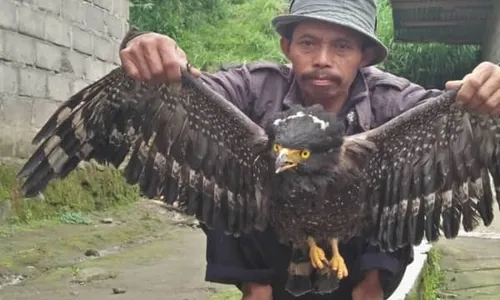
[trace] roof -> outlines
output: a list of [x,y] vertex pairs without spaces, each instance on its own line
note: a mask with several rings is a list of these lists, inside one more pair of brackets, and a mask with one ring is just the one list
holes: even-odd
[[434,42],[454,44],[481,44],[486,25],[488,15],[493,9],[493,0],[390,0],[393,12],[394,32],[394,40],[402,42]]

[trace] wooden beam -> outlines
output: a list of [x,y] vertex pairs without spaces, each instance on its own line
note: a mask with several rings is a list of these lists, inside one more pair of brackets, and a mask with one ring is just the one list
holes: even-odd
[[453,27],[458,25],[463,26],[467,25],[468,26],[475,26],[484,27],[486,23],[486,20],[458,20],[454,21],[399,21],[397,25],[399,25],[396,27]]
[[442,44],[465,45],[480,45],[481,41],[476,38],[459,38],[453,39],[455,38],[435,37],[418,37],[413,38],[405,37],[394,37],[394,42],[409,43],[438,43]]
[[408,1],[399,1],[391,0],[391,5],[393,9],[402,9],[425,8],[438,8],[442,7],[453,8],[457,7],[476,8],[492,8],[493,4],[492,0],[473,0],[475,1],[467,0],[457,0],[451,1],[447,0],[425,1],[418,0]]

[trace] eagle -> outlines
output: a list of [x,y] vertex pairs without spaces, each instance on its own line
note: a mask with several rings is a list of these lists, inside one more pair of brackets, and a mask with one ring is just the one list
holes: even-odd
[[138,184],[143,194],[150,198],[159,197],[182,212],[193,216],[210,229],[215,222],[222,223],[226,233],[237,237],[255,230],[275,229],[281,242],[291,246],[296,254],[290,261],[288,290],[295,295],[310,291],[321,293],[335,288],[334,282],[346,277],[349,272],[337,245],[355,236],[362,236],[384,251],[394,251],[403,247],[420,244],[424,238],[434,243],[444,234],[445,238],[455,238],[462,227],[469,232],[481,223],[487,226],[492,222],[495,198],[499,203],[500,171],[500,118],[471,112],[455,102],[457,89],[444,90],[439,96],[430,98],[378,127],[358,134],[344,136],[342,120],[319,105],[306,106],[296,105],[276,114],[265,126],[259,126],[228,100],[208,87],[200,78],[192,76],[188,65],[182,68],[181,82],[152,84],[134,80],[128,76],[122,67],[118,67],[73,95],[58,108],[32,139],[37,148],[18,173],[24,195],[31,197],[44,190],[52,179],[62,180],[82,162],[91,160],[116,167],[124,165],[123,175],[129,184]]

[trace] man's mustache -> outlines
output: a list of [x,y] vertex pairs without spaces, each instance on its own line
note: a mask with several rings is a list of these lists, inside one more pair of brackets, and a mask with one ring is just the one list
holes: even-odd
[[328,72],[316,69],[317,70],[310,71],[312,72],[305,73],[301,76],[303,80],[308,80],[320,78],[322,79],[329,80],[338,84],[340,84],[342,80],[343,79],[339,76],[335,74],[328,73]]

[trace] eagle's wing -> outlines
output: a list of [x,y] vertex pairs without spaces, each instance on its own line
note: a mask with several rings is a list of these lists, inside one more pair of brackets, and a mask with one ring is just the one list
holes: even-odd
[[215,219],[223,224],[228,232],[237,234],[259,225],[265,226],[267,213],[266,186],[268,170],[267,161],[258,154],[267,143],[267,136],[262,128],[253,122],[231,103],[205,85],[202,80],[191,76],[187,71],[183,70],[181,86],[164,84],[152,85],[138,82],[128,77],[121,67],[116,69],[71,97],[55,112],[34,138],[34,143],[40,143],[34,154],[28,160],[19,173],[19,177],[25,178],[23,189],[26,195],[31,196],[44,189],[52,178],[65,178],[81,161],[93,160],[118,166],[125,160],[127,164],[124,171],[127,181],[132,184],[139,183],[142,191],[148,197],[164,196],[166,201],[191,214],[210,227]]
[[439,240],[440,231],[444,232],[445,238],[452,238],[457,236],[461,224],[466,231],[472,230],[482,221],[486,226],[492,222],[494,197],[500,186],[500,118],[470,113],[467,109],[455,103],[456,89],[443,92],[440,96],[429,99],[376,129],[345,138],[344,159],[353,161],[366,159],[366,164],[360,169],[368,179],[361,191],[361,197],[370,209],[374,241],[380,244],[383,249],[394,249],[410,244],[416,245],[422,241],[424,235],[430,242]]

